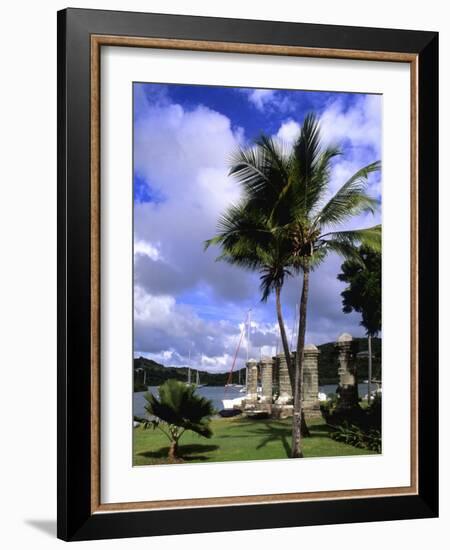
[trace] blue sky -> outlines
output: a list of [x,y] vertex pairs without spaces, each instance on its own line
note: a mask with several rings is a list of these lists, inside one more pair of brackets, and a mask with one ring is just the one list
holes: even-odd
[[[262,131],[289,144],[294,142],[305,113],[315,111],[320,117],[324,144],[339,144],[344,154],[334,162],[330,187],[330,196],[360,167],[381,158],[382,97],[374,95],[326,92],[265,90],[201,86],[134,83],[134,229],[135,308],[134,317],[135,355],[143,355],[168,365],[187,364],[190,349],[193,365],[206,370],[219,371],[229,370],[247,310],[252,309],[250,355],[273,354],[280,345],[273,301],[260,303],[258,275],[215,261],[218,250],[203,251],[203,242],[214,235],[218,217],[230,204],[239,200],[240,190],[236,181],[227,175],[229,154],[238,146],[247,148]],[[339,257],[331,256],[312,276],[308,318],[307,341],[318,344],[333,340],[342,332],[349,332],[355,336],[363,335],[358,314],[342,314],[340,293],[344,287],[336,278],[341,262]],[[295,309],[300,290],[300,279],[288,281],[283,292],[284,312],[289,333],[293,330]],[[375,215],[362,215],[345,227],[364,227],[379,223],[381,216],[379,212]],[[372,195],[381,198],[380,175],[373,175],[368,186]],[[246,344],[245,339],[239,360],[242,366]]]

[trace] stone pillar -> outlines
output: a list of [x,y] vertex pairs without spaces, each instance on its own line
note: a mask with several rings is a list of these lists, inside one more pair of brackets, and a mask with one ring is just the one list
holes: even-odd
[[262,397],[261,401],[264,403],[272,404],[272,390],[273,368],[273,359],[269,357],[263,357],[260,362],[261,370],[262,393]]
[[337,392],[339,396],[337,407],[338,410],[346,409],[350,409],[359,405],[356,369],[356,363],[352,351],[352,335],[345,333],[339,336],[337,343],[339,367],[338,366],[339,384]]
[[321,416],[320,406],[318,396],[319,391],[318,374],[318,357],[320,352],[316,346],[311,344],[306,344],[304,350],[303,378],[302,391],[303,410],[306,418],[312,418]]
[[246,363],[247,371],[247,390],[246,401],[257,402],[257,386],[258,376],[257,363],[255,359],[251,359]]
[[281,353],[276,356],[278,370],[279,394],[277,401],[277,404],[284,404],[291,403],[293,398],[292,394],[292,390],[290,382],[289,373],[286,360],[284,353]]

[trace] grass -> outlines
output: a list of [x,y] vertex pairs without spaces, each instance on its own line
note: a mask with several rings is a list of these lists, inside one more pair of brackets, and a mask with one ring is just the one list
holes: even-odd
[[[184,462],[211,462],[278,459],[288,458],[290,453],[291,431],[291,419],[281,420],[253,420],[237,417],[226,419],[221,418],[212,420],[213,437],[209,439],[203,438],[191,432],[186,432],[180,441],[179,452]],[[360,449],[344,443],[333,441],[328,435],[330,429],[322,419],[307,422],[312,436],[304,439],[304,457],[323,457],[365,455],[374,453],[365,449]],[[167,463],[168,441],[161,431],[139,427],[134,429],[134,466]]]

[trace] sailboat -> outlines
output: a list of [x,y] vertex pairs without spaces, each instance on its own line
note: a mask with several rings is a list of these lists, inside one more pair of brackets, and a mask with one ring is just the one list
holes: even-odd
[[241,383],[241,376],[242,370],[241,368],[238,372],[238,383],[234,385],[236,388],[241,389],[245,388],[244,384]]
[[198,369],[196,372],[196,380],[195,384],[196,388],[200,388],[205,386],[205,384],[200,384],[200,377]]
[[200,384],[200,375],[198,370],[196,370],[196,376],[195,383],[192,382],[191,369],[191,348],[189,349],[188,370],[187,380],[186,384],[190,386],[195,386],[196,388],[200,388],[205,386],[205,384]]
[[[244,334],[247,332],[246,345],[247,362],[249,357],[249,347],[250,325],[250,316],[251,310],[248,310],[245,323],[243,327],[234,357],[227,383],[224,388],[224,399],[222,400],[223,408],[219,413],[222,417],[229,417],[241,414],[242,412],[242,402],[245,397],[240,397],[232,399],[226,399],[226,394],[227,388],[232,387],[240,390],[240,393],[246,393],[246,387],[240,384],[232,384],[232,379],[233,371]],[[239,383],[240,381],[240,370],[239,372]]]
[[192,345],[191,344],[189,349],[188,368],[187,380],[186,384],[189,386],[192,385],[191,376],[191,349]]
[[238,382],[236,383],[227,383],[225,387],[232,387],[237,389],[240,390],[246,387],[241,383],[241,373],[242,369],[241,368],[238,372]]

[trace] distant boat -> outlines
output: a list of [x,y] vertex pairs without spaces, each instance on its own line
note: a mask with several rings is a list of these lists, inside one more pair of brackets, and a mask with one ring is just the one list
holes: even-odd
[[194,382],[191,381],[191,370],[192,369],[188,368],[188,379],[186,383],[186,385],[195,387],[196,388],[200,388],[206,386],[206,384],[201,384],[200,381],[200,377],[198,369],[196,372],[196,381]]
[[200,384],[200,377],[198,369],[196,372],[196,379],[195,386],[198,388],[204,387],[206,385],[204,384]]
[[190,366],[191,362],[191,348],[192,344],[191,343],[189,350],[188,367],[187,384],[188,386],[192,385],[191,378],[191,370]]
[[190,386],[195,386],[193,387],[199,388],[204,386],[207,384],[200,384],[200,377],[199,372],[200,371],[196,370],[196,379],[195,383],[192,382],[191,377],[191,346],[189,350],[188,365],[188,371],[187,380],[186,384]]

